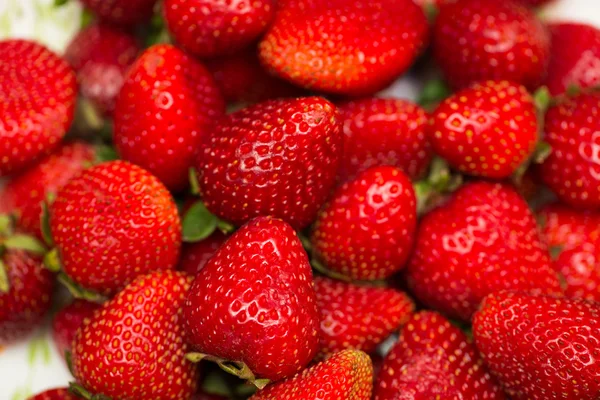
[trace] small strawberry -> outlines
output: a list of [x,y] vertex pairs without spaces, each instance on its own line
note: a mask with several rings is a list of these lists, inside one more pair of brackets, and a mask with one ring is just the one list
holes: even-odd
[[465,334],[442,316],[432,311],[423,311],[414,315],[403,328],[399,340],[387,355],[376,383],[374,400],[461,399],[478,400],[505,399],[503,392],[487,371],[473,344],[469,342]]
[[548,68],[548,72],[545,83],[552,95],[559,95],[573,86],[580,88],[588,88],[600,85],[600,30],[592,26],[578,23],[556,23],[549,26],[551,34],[551,45],[552,51]]
[[135,59],[139,51],[139,47],[134,37],[130,34],[107,25],[99,24],[94,24],[80,31],[71,42],[65,52],[65,58],[73,67],[76,71],[81,93],[104,115],[111,115],[114,110],[116,98],[124,81],[127,70]]
[[52,323],[52,337],[59,354],[63,357],[67,352],[72,352],[72,345],[76,332],[83,324],[86,319],[90,319],[94,313],[101,306],[96,303],[83,300],[76,300],[59,311],[54,317]]
[[394,332],[409,319],[414,309],[413,301],[404,293],[390,288],[383,288],[356,285],[318,276],[315,280],[315,290],[317,298],[317,302],[321,315],[320,335],[321,341],[321,353],[326,356],[348,348],[360,350],[369,353],[373,352],[379,344]]
[[224,112],[224,104],[218,89],[210,74],[203,65],[171,45],[156,45],[146,50],[132,66],[119,95],[114,116],[114,138],[117,149],[123,159],[141,166],[154,174],[171,190],[178,191],[185,189],[188,183],[188,172],[193,163],[196,152],[214,120],[220,118]]
[[205,354],[209,360],[216,360],[220,365],[232,363],[240,368],[236,372],[242,378],[252,380],[255,375],[272,380],[288,377],[302,370],[315,356],[319,347],[319,316],[314,293],[310,264],[301,243],[293,229],[283,221],[268,217],[260,217],[251,221],[232,235],[196,276],[188,295],[184,310],[189,342],[194,349]]
[[540,224],[542,238],[544,239],[550,248],[557,247],[564,249],[568,249],[579,245],[588,241],[592,238],[599,238],[600,232],[600,213],[577,210],[558,203],[551,203],[541,208],[538,212],[538,220]]
[[540,175],[545,184],[558,196],[561,201],[576,208],[595,209],[600,209],[600,121],[596,118],[600,111],[600,94],[596,93],[578,95],[572,98],[568,98],[556,105],[549,108],[545,118],[545,141],[552,147],[552,151],[540,167]]
[[283,219],[295,228],[303,228],[313,220],[334,186],[342,151],[342,139],[341,126],[336,108],[331,102],[319,97],[271,100],[248,107],[227,116],[216,125],[202,145],[196,164],[199,185],[203,200],[210,211],[219,217],[239,225],[259,215],[270,215]]
[[257,0],[238,2],[232,2],[228,0],[165,0],[163,5],[165,20],[168,28],[175,41],[186,51],[198,57],[214,57],[233,53],[245,47],[256,40],[263,32],[274,17],[276,0]]
[[113,161],[100,164],[84,171],[60,189],[50,210],[50,231],[61,261],[63,272],[78,285],[103,294],[114,294],[137,276],[157,270],[175,269],[179,256],[181,241],[181,226],[175,203],[167,189],[152,175],[139,167],[123,161]]
[[554,266],[556,271],[560,272],[565,282],[565,287],[564,292],[566,297],[573,298],[583,298],[590,301],[600,302],[600,239],[598,239],[598,232],[596,232],[596,238],[568,249],[562,251],[554,261]]
[[411,0],[379,0],[364,2],[340,0],[299,0],[295,1],[283,1],[278,12],[278,16],[259,45],[260,59],[270,71],[300,86],[315,90],[348,95],[360,95],[373,93],[383,88],[408,69],[424,47],[427,39],[427,21],[421,8]]
[[515,172],[520,165],[531,155],[535,148],[538,136],[538,128],[535,105],[531,96],[523,86],[513,84],[506,81],[487,81],[475,84],[456,93],[442,102],[432,114],[432,124],[429,129],[429,139],[436,153],[446,159],[450,165],[462,172],[477,176],[496,179],[506,178]]
[[339,106],[343,125],[344,141],[344,148],[342,166],[340,172],[340,180],[344,182],[354,179],[359,173],[373,166],[384,165],[395,166],[399,168],[412,179],[417,179],[423,176],[432,158],[432,154],[426,131],[428,116],[425,110],[409,101],[398,99],[367,98],[348,102]]
[[188,347],[184,339],[182,308],[191,279],[183,273],[170,271],[159,271],[136,279],[99,310],[78,330],[73,345],[72,363],[74,376],[85,390],[97,395],[102,394],[114,399],[149,399],[162,400],[191,398],[196,390],[198,374],[196,366],[185,359]]
[[69,392],[69,388],[60,388],[56,389],[51,389],[38,394],[34,396],[29,398],[28,400],[76,400],[80,398]]
[[505,289],[522,290],[538,290],[545,293],[560,294],[559,281],[551,266],[549,254],[539,238],[536,222],[527,204],[514,189],[507,185],[482,182],[464,184],[447,203],[427,214],[421,221],[412,258],[407,269],[407,278],[413,292],[423,303],[452,317],[468,320],[487,294]]
[[46,48],[36,43],[24,40],[6,40],[0,42],[0,112],[0,176],[16,172],[32,164],[38,159],[52,151],[60,142],[65,135],[73,120],[77,85],[74,71],[65,61]]
[[483,302],[481,308],[474,316],[473,331],[476,344],[490,370],[499,380],[508,395],[515,400],[522,399],[540,400],[553,399],[567,399],[588,400],[597,399],[600,395],[600,384],[597,378],[600,373],[600,309],[596,303],[543,296],[534,296],[521,293],[502,292],[489,295]]
[[148,21],[152,15],[155,4],[157,0],[81,0],[84,6],[89,9],[103,21],[114,24],[128,26]]
[[542,81],[545,75],[550,53],[550,42],[549,35],[542,24],[535,16],[532,11],[512,0],[463,0],[455,3],[448,3],[441,7],[433,28],[433,49],[436,60],[451,86],[461,88],[478,81],[491,80],[508,80],[525,86],[531,89],[537,87]]
[[210,259],[223,244],[228,237],[217,229],[212,235],[205,239],[194,243],[187,243],[183,245],[178,269],[187,273],[192,276],[196,276],[199,271],[202,270]]
[[404,267],[412,249],[416,227],[416,201],[413,187],[409,179],[398,168],[387,166],[369,168],[352,181],[341,186],[319,215],[316,221],[311,239],[312,247],[318,260],[323,261],[328,269],[353,279],[366,280],[374,280],[387,278]]
[[346,350],[337,353],[326,360],[318,364],[304,370],[293,377],[270,385],[256,393],[250,400],[284,400],[317,399],[364,400],[370,400],[373,386],[373,369],[371,361],[368,355],[360,351],[354,350]]

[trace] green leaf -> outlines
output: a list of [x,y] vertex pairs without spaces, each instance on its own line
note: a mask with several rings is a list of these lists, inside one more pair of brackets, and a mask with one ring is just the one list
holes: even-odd
[[105,162],[117,160],[119,157],[117,152],[115,148],[111,146],[105,145],[96,145],[95,150],[96,162],[100,163]]
[[444,80],[440,78],[432,79],[425,83],[418,101],[420,105],[426,108],[432,107],[436,105],[443,100],[449,96],[452,92]]
[[54,0],[54,2],[55,6],[59,7],[64,5],[68,3],[70,1],[68,0]]
[[539,141],[536,146],[532,159],[534,163],[539,164],[543,163],[552,152],[552,148],[550,144],[547,142],[543,141]]
[[183,240],[186,242],[196,242],[204,239],[210,236],[216,229],[219,221],[218,221],[217,217],[210,213],[202,201],[198,201],[192,205],[184,217],[182,225],[183,235]]
[[40,218],[40,227],[43,239],[45,243],[49,246],[53,246],[53,240],[50,227],[49,199],[42,202],[42,212]]
[[106,298],[100,294],[89,290],[82,287],[76,283],[69,277],[63,272],[58,273],[58,281],[62,283],[69,291],[73,296],[78,299],[82,299],[101,304],[105,302]]
[[10,281],[8,277],[6,267],[3,261],[0,258],[0,293],[8,293],[10,290]]
[[552,97],[547,87],[543,86],[536,91],[533,96],[535,105],[538,111],[542,113],[545,113],[551,103]]
[[12,229],[14,221],[12,216],[8,214],[0,214],[0,234],[3,235],[9,235]]
[[58,253],[58,249],[55,248],[46,253],[44,257],[43,263],[46,268],[51,271],[56,273],[60,271],[62,267],[59,254]]
[[93,13],[89,9],[85,8],[84,9],[81,16],[81,29],[83,29],[91,25],[94,20],[95,17]]
[[45,254],[47,250],[44,246],[40,241],[33,237],[28,235],[17,234],[10,236],[4,240],[3,244],[7,249],[11,249],[22,250],[36,254],[41,255]]
[[194,195],[199,195],[200,193],[200,189],[198,181],[196,172],[194,168],[190,168],[189,171],[189,181],[191,193]]
[[203,381],[202,387],[203,391],[209,394],[217,395],[227,397],[231,397],[231,387],[227,379],[227,375],[219,370],[213,370],[207,374]]

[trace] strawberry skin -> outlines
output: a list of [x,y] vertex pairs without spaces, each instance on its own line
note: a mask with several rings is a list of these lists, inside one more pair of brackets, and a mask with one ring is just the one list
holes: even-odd
[[369,168],[352,181],[341,186],[318,216],[311,239],[313,249],[317,258],[325,263],[328,269],[357,280],[375,280],[387,278],[402,268],[406,262],[412,249],[416,227],[416,201],[413,187],[409,179],[398,168],[387,166]]
[[600,213],[577,210],[559,203],[551,203],[541,208],[538,212],[538,221],[540,221],[541,235],[550,248],[559,246],[564,249],[568,249],[589,241],[591,239],[599,238],[600,232]]
[[432,123],[429,129],[429,138],[436,153],[445,158],[451,166],[467,174],[495,179],[508,178],[529,156],[535,148],[538,135],[538,126],[535,107],[531,96],[523,86],[513,84],[506,81],[487,81],[482,83],[477,83],[454,94],[442,102],[432,114]]
[[184,307],[184,312],[189,342],[197,351],[228,360],[244,362],[255,375],[272,380],[276,380],[291,376],[303,369],[315,356],[319,347],[319,317],[312,280],[312,271],[306,254],[294,230],[283,221],[269,217],[260,217],[251,221],[231,236],[198,274],[194,280]]
[[67,63],[51,51],[36,43],[24,40],[0,40],[0,75],[3,79],[0,83],[0,123],[3,127],[0,131],[0,177],[16,172],[28,166],[57,147],[72,123],[77,89],[75,73]]
[[447,203],[427,214],[420,223],[413,255],[407,269],[407,279],[414,295],[428,306],[440,311],[453,318],[468,320],[487,294],[504,289],[523,290],[535,290],[551,294],[561,294],[558,278],[552,269],[548,252],[539,237],[535,220],[527,204],[514,189],[507,185],[482,182],[464,184]]
[[587,242],[562,251],[554,262],[555,269],[563,276],[565,283],[565,296],[571,298],[582,298],[591,301],[600,302],[600,239],[598,239],[598,232],[596,232],[596,238]]
[[224,103],[219,91],[210,74],[203,65],[172,45],[156,45],[146,50],[132,66],[119,95],[114,116],[114,138],[117,149],[122,158],[143,167],[156,176],[171,190],[180,191],[186,188],[188,183],[188,172],[193,163],[196,152],[213,121],[221,117],[224,112]]
[[53,389],[45,391],[34,396],[29,398],[28,400],[76,400],[80,398],[70,393],[68,388],[59,388],[57,389]]
[[453,3],[449,3],[442,6],[433,28],[433,47],[435,59],[452,87],[461,88],[478,81],[491,80],[508,80],[525,86],[531,89],[537,87],[542,81],[545,75],[550,53],[550,40],[548,32],[532,11],[512,0],[463,0]]
[[428,116],[425,110],[415,104],[405,100],[397,99],[368,98],[344,103],[339,108],[343,124],[344,142],[344,148],[342,164],[339,176],[341,181],[345,182],[353,179],[361,172],[373,166],[384,165],[395,166],[399,168],[412,179],[417,179],[423,176],[432,158],[432,153],[426,132]]
[[600,397],[600,384],[597,378],[600,373],[599,347],[600,339],[600,309],[596,303],[543,296],[534,296],[521,293],[500,292],[490,295],[483,302],[481,308],[474,316],[473,331],[475,342],[491,372],[497,377],[508,395],[515,400],[524,399],[537,400],[556,399],[591,400]]
[[223,244],[226,240],[227,236],[217,230],[209,237],[196,243],[187,243],[182,247],[182,251],[178,269],[187,273],[192,276],[196,276],[199,271],[203,269],[206,264],[210,259]]
[[438,399],[501,400],[505,399],[503,392],[487,371],[473,344],[469,342],[465,334],[439,314],[429,311],[423,311],[414,315],[403,328],[399,340],[387,355],[376,383],[374,400],[423,400]]
[[122,161],[114,161],[100,164],[84,171],[60,189],[50,210],[50,230],[61,260],[63,270],[73,281],[86,288],[105,294],[114,294],[137,276],[157,270],[175,269],[179,256],[181,243],[181,226],[176,206],[168,190],[150,173],[132,164]]
[[270,215],[283,219],[299,230],[312,222],[334,186],[342,150],[342,131],[338,113],[334,105],[321,97],[271,100],[254,105],[228,115],[217,124],[203,143],[196,164],[198,179],[203,200],[210,211],[221,218],[240,225],[257,216]]
[[83,324],[86,319],[90,319],[96,310],[100,308],[99,304],[83,300],[76,300],[62,309],[55,315],[52,321],[52,337],[59,354],[63,357],[67,351],[72,352],[71,348],[76,332]]
[[157,0],[81,0],[84,6],[92,11],[103,21],[114,24],[128,26],[148,21],[152,15],[154,6]]
[[368,355],[360,351],[354,350],[346,350],[335,354],[325,361],[304,370],[293,377],[270,385],[256,393],[250,400],[282,400],[315,399],[366,400],[370,400],[373,386],[373,369],[371,361]]
[[364,2],[340,0],[300,0],[296,1],[282,1],[278,16],[259,45],[259,56],[263,64],[275,74],[303,87],[314,90],[347,95],[363,95],[373,93],[388,85],[399,75],[406,71],[426,44],[428,25],[422,9],[411,0],[379,0]]
[[373,352],[379,344],[394,332],[409,319],[414,309],[414,302],[403,292],[388,288],[361,286],[318,276],[315,280],[315,290],[317,298],[317,302],[321,315],[320,335],[321,341],[321,353],[326,356],[349,348],[361,350],[367,353]]
[[257,0],[241,2],[234,2],[227,0],[165,0],[163,5],[165,20],[168,28],[175,41],[186,51],[198,57],[213,57],[236,52],[250,44],[260,36],[274,17],[275,11],[275,0]]

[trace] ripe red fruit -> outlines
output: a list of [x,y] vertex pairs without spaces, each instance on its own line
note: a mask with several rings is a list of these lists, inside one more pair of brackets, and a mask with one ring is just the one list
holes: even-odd
[[315,256],[325,264],[329,270],[337,272],[353,279],[364,280],[375,280],[389,277],[404,266],[411,252],[416,228],[416,201],[413,187],[409,179],[397,168],[386,166],[370,168],[362,173],[353,181],[347,183],[340,187],[330,201],[320,213],[315,223],[311,241]]
[[459,88],[478,81],[489,80],[507,80],[521,84],[531,89],[537,87],[542,81],[545,75],[550,53],[550,44],[549,35],[543,25],[535,16],[532,11],[512,0],[463,0],[455,3],[449,3],[441,7],[433,28],[433,50],[437,62],[451,86]]
[[320,335],[321,341],[321,354],[328,355],[350,348],[360,350],[369,353],[373,352],[379,344],[394,332],[409,319],[414,309],[414,305],[411,299],[403,292],[389,288],[361,286],[318,276],[315,280],[315,289],[318,307],[321,313]]
[[553,190],[562,202],[578,208],[595,209],[600,208],[600,122],[596,117],[600,111],[600,94],[590,93],[569,98],[550,108],[546,114],[545,123],[545,140],[553,149],[540,168],[540,175],[545,184]]
[[0,176],[16,172],[28,166],[57,147],[69,128],[73,119],[77,85],[74,71],[67,63],[55,54],[39,44],[24,40],[0,40],[0,75],[2,79],[0,86],[0,124],[4,127],[0,132]]
[[72,352],[71,348],[76,332],[83,324],[86,319],[90,319],[96,310],[100,308],[99,304],[83,300],[76,300],[62,309],[54,316],[52,323],[52,335],[54,343],[60,355],[64,356],[67,351]]
[[597,377],[600,373],[599,347],[600,339],[600,310],[596,303],[543,296],[533,296],[521,293],[500,292],[490,295],[484,301],[480,310],[474,315],[473,330],[476,345],[490,370],[499,380],[508,395],[515,399],[570,399],[587,400],[597,399],[600,392],[600,384]]
[[565,285],[565,296],[571,298],[582,298],[591,301],[600,302],[600,242],[597,231],[595,239],[578,245],[560,252],[554,263],[555,269],[564,277]]
[[190,399],[196,390],[198,374],[196,366],[185,359],[188,346],[184,339],[182,308],[191,279],[183,273],[170,271],[160,271],[139,277],[98,310],[91,319],[87,319],[77,332],[73,345],[72,363],[74,376],[80,384],[93,394],[101,394],[117,399]]
[[228,398],[226,397],[221,396],[217,395],[209,394],[202,392],[195,395],[194,400],[228,400]]
[[380,0],[365,2],[351,2],[344,0],[317,1],[313,0],[283,1],[277,17],[259,46],[260,59],[270,71],[300,86],[315,90],[348,95],[370,94],[382,89],[407,70],[424,47],[427,39],[427,21],[421,8],[411,0]]
[[210,74],[203,65],[171,45],[156,45],[146,50],[132,66],[119,95],[114,116],[114,138],[117,149],[122,158],[141,166],[157,176],[169,189],[176,191],[185,189],[188,183],[188,172],[198,148],[214,121],[224,114],[224,104],[220,94]]
[[85,7],[92,11],[103,21],[120,25],[131,25],[148,21],[152,15],[154,6],[157,0],[81,0]]
[[591,239],[599,238],[600,232],[600,214],[594,212],[577,210],[558,203],[551,203],[541,208],[537,213],[542,237],[551,248],[560,246],[563,249],[568,249],[589,241]]
[[552,50],[545,84],[553,95],[561,94],[571,87],[588,88],[600,85],[600,30],[592,26],[576,23],[557,23],[549,26],[551,34],[551,46]]
[[66,49],[65,58],[73,67],[77,73],[77,77],[82,95],[91,101],[98,111],[106,115],[111,115],[114,110],[116,98],[125,79],[126,71],[135,59],[139,51],[139,47],[134,37],[130,34],[107,25],[95,24],[80,31]]
[[414,315],[402,329],[400,339],[387,355],[376,383],[374,400],[451,399],[464,399],[477,400],[492,399],[501,400],[505,399],[503,392],[487,371],[473,344],[469,341],[464,333],[439,314],[429,311],[423,311]]
[[426,128],[428,121],[428,115],[422,108],[408,101],[399,99],[368,98],[349,102],[340,105],[339,109],[343,125],[344,141],[344,148],[342,164],[340,172],[340,180],[344,182],[354,179],[359,173],[373,166],[386,165],[395,166],[399,168],[412,179],[417,179],[423,176],[432,158],[432,153],[426,133]]
[[219,217],[238,225],[260,215],[270,215],[283,219],[297,229],[305,227],[313,220],[334,186],[342,150],[342,133],[338,114],[334,105],[321,97],[271,100],[248,107],[226,116],[211,131],[207,139],[202,145],[196,164],[199,184],[203,200],[210,211]]
[[233,53],[245,47],[257,39],[261,35],[273,18],[275,13],[275,0],[258,0],[239,2],[233,2],[226,0],[165,0],[163,6],[166,24],[175,41],[188,52],[199,57],[213,57]]
[[272,400],[319,399],[370,400],[373,386],[373,369],[371,361],[368,355],[360,351],[352,350],[347,350],[338,353],[316,365],[306,369],[291,378],[270,385],[256,393],[250,400]]
[[497,179],[509,177],[528,158],[535,148],[538,136],[538,124],[536,118],[536,110],[531,96],[523,86],[513,84],[506,81],[488,81],[475,84],[456,93],[442,102],[432,114],[432,124],[429,131],[429,138],[436,153],[445,158],[453,167],[471,175]]
[[527,204],[514,189],[507,185],[482,182],[464,184],[447,203],[427,214],[421,221],[412,258],[407,269],[407,278],[414,294],[425,304],[454,318],[468,320],[487,294],[505,289],[518,290],[537,290],[544,293],[561,294],[559,281],[551,266],[548,251],[539,238],[535,220]]
[[199,271],[201,271],[210,259],[223,244],[226,240],[227,236],[219,231],[217,229],[212,235],[205,239],[194,243],[187,243],[183,245],[181,257],[178,269],[187,273],[192,276],[196,276]]
[[267,217],[260,217],[251,221],[232,235],[197,275],[190,290],[184,308],[189,343],[199,352],[235,363],[244,363],[255,375],[272,380],[288,377],[303,369],[314,357],[319,347],[318,329],[319,317],[312,280],[312,273],[307,256],[294,230],[283,221]]
[[45,391],[34,396],[29,398],[28,400],[76,400],[80,398],[74,395],[69,392],[68,388],[60,388],[58,389],[53,389]]
[[132,164],[122,161],[111,161],[92,167],[71,180],[59,190],[50,210],[50,230],[61,260],[63,271],[76,283],[86,288],[105,294],[112,294],[119,290],[136,277],[157,270],[174,269],[179,257],[181,241],[181,226],[176,206],[168,190],[150,173]]

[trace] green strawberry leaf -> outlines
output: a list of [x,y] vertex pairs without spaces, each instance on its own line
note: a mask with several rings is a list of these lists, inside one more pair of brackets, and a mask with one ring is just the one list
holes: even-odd
[[50,225],[50,221],[49,204],[51,199],[46,199],[48,200],[42,202],[42,212],[40,218],[40,228],[44,242],[49,246],[53,246],[53,241],[51,233]]
[[183,240],[186,242],[195,242],[200,241],[210,236],[216,229],[219,221],[218,221],[217,217],[210,213],[202,201],[198,201],[192,205],[184,217],[182,225],[183,235]]
[[24,250],[28,252],[40,255],[46,254],[47,250],[40,241],[33,237],[28,235],[17,234],[7,237],[3,242],[4,247],[8,249]]
[[440,78],[432,79],[425,83],[418,100],[418,104],[425,108],[431,108],[435,106],[450,95],[452,91],[444,80]]
[[0,258],[0,293],[8,293],[10,290],[10,282],[8,278],[6,267],[3,261]]

